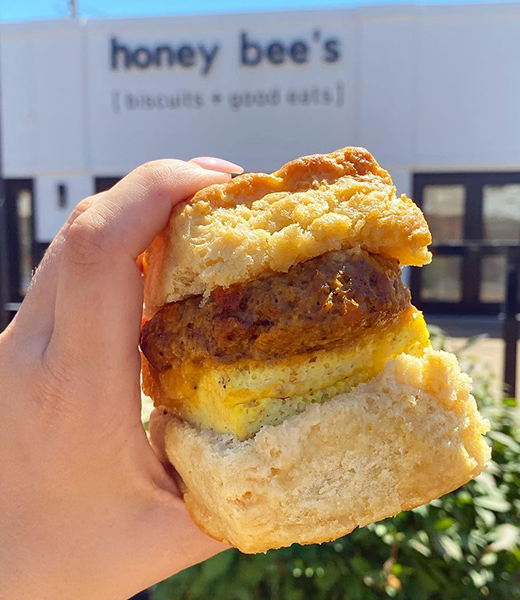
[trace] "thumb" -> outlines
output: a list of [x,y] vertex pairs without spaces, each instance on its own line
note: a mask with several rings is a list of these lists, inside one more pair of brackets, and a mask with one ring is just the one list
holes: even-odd
[[154,238],[166,225],[173,206],[208,185],[228,181],[231,175],[204,169],[194,164],[176,160],[162,160],[143,165],[128,175],[76,219],[68,231],[59,272],[54,327],[48,350],[52,352],[65,349],[85,371],[116,368],[118,362],[127,366],[129,361],[138,361],[137,353],[142,305],[142,278],[136,263],[137,256],[147,248]]

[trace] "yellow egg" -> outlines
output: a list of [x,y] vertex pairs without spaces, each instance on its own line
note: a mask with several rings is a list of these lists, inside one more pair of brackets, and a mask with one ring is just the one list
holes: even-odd
[[362,382],[368,381],[382,370],[387,361],[402,353],[420,354],[428,344],[428,333],[421,313],[411,306],[394,327],[384,332],[367,333],[356,346],[342,347],[301,354],[286,358],[267,361],[243,359],[228,363],[212,359],[196,363],[187,361],[159,375],[166,405],[186,421],[203,428],[209,428],[222,433],[231,433],[241,440],[251,437],[263,426],[278,424],[289,416],[302,411],[309,403],[322,403]]

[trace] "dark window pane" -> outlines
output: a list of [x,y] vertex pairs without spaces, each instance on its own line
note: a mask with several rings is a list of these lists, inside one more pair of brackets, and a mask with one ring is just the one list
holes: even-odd
[[429,185],[424,187],[423,196],[423,209],[431,231],[434,242],[458,242],[462,240],[464,236],[464,218],[466,194],[464,185]]
[[504,301],[504,291],[506,272],[506,258],[503,256],[487,256],[482,259],[482,271],[480,293],[480,301],[486,302],[500,303]]
[[422,268],[421,279],[421,294],[422,300],[433,301],[438,301],[457,302],[461,300],[461,282],[460,278],[461,268],[461,257],[455,256],[436,256],[431,264]]
[[23,189],[18,192],[16,200],[16,209],[18,221],[18,231],[20,248],[19,259],[19,294],[23,297],[26,293],[32,277],[32,227],[31,223],[32,213],[32,199],[30,190]]
[[486,185],[483,189],[483,205],[484,237],[486,241],[508,242],[506,241],[516,242],[520,241],[520,184],[509,184],[500,186],[492,186]]

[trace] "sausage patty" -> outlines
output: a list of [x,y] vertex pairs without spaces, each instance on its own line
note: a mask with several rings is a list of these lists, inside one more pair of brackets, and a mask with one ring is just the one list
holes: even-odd
[[201,296],[193,296],[181,301],[164,305],[154,317],[143,326],[140,348],[155,370],[163,371],[173,363],[187,359],[200,360],[210,357],[226,360],[242,358],[261,359],[277,358],[334,346],[352,344],[369,331],[384,330],[394,324],[410,303],[409,289],[402,283],[399,265],[395,259],[384,259],[357,248],[331,252],[294,266],[286,273],[273,273],[243,284],[235,284],[226,289],[217,287],[205,301]]

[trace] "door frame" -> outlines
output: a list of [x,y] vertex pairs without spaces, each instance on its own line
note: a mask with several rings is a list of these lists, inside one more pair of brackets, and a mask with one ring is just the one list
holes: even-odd
[[121,180],[124,176],[105,176],[101,177],[94,177],[94,185],[95,193],[99,193],[108,190]]
[[35,237],[36,209],[36,204],[34,194],[34,179],[28,178],[4,178],[5,192],[5,213],[6,223],[7,269],[6,267],[8,292],[7,301],[10,303],[18,303],[22,301],[24,297],[19,293],[20,287],[20,271],[19,267],[20,255],[20,245],[18,225],[18,219],[16,201],[19,191],[29,189],[31,196],[31,268],[34,269],[37,265],[39,261],[37,257]]
[[[429,185],[464,185],[466,192],[465,210],[463,225],[463,239],[458,243],[483,241],[483,187],[489,185],[520,184],[520,171],[506,172],[476,172],[414,173],[413,178],[413,198],[417,205],[423,210],[424,198],[424,188]],[[412,268],[410,286],[414,302],[420,309],[428,313],[447,314],[498,314],[502,304],[484,302],[480,301],[480,288],[482,264],[483,257],[487,255],[486,251],[478,251],[474,244],[469,244],[462,256],[461,273],[462,299],[457,302],[423,300],[421,296],[421,268]],[[442,254],[446,255],[446,244],[442,243],[443,249]],[[432,246],[432,251],[435,257],[435,242]]]

